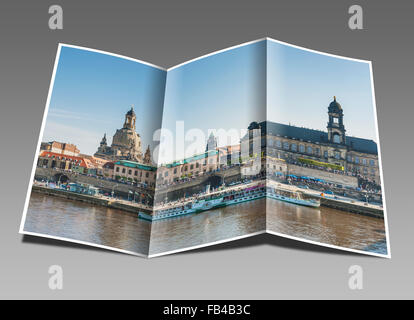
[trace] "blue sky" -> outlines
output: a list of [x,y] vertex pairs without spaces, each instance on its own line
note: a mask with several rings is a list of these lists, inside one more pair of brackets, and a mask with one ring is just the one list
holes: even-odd
[[148,144],[154,149],[153,132],[160,127],[162,114],[166,75],[165,71],[143,64],[106,54],[80,49],[62,46],[46,123],[42,141],[50,141],[54,140],[76,144],[82,153],[92,154],[96,151],[102,136],[106,132],[109,145],[117,128],[122,128],[125,114],[133,105],[137,115],[136,128],[141,137],[144,153]]
[[[228,129],[233,128],[239,130],[246,129],[252,121],[264,121],[266,117],[265,77],[266,73],[266,42],[262,41],[229,50],[194,61],[169,71],[168,70],[163,120],[162,126],[175,133],[176,121],[184,121],[185,131],[195,128],[201,129],[207,138],[209,129]],[[198,149],[202,152],[205,147],[205,141],[201,141]],[[192,141],[186,141],[185,146],[191,145]],[[218,141],[223,145],[229,144]],[[182,157],[177,155],[176,159]],[[165,157],[162,162],[166,162]]]
[[329,104],[335,95],[344,112],[344,122],[346,134],[377,141],[375,126],[375,122],[369,64],[364,62],[359,62],[346,59],[332,57],[268,41],[267,60],[267,117],[271,121],[326,131],[326,127],[328,119],[327,110]]

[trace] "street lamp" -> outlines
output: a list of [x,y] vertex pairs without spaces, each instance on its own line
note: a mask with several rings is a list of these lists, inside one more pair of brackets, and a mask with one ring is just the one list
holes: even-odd
[[111,193],[113,199],[114,196],[114,190],[117,185],[118,187],[118,184],[115,184],[112,188],[112,192]]

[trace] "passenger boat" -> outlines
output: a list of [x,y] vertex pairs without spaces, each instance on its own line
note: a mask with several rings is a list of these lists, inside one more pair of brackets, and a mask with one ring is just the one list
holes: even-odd
[[179,205],[168,208],[155,209],[152,215],[143,212],[139,212],[139,218],[150,221],[153,221],[176,217],[194,213],[198,213],[204,211],[225,206],[239,203],[253,200],[265,197],[265,189],[263,185],[259,185],[240,190],[233,190],[210,195],[204,195],[191,202],[191,201],[183,205]]
[[267,188],[267,192],[266,193],[267,197],[271,198],[272,199],[283,201],[295,204],[300,205],[311,207],[320,207],[320,200],[312,199],[303,199],[302,195],[298,192],[285,192],[271,188]]
[[143,212],[139,212],[139,218],[150,221],[154,221],[181,216],[189,214],[202,212],[208,210],[254,200],[266,197],[305,206],[314,207],[319,207],[320,203],[319,200],[309,199],[303,199],[299,192],[285,192],[259,184],[243,189],[240,188],[227,191],[223,191],[212,194],[203,195],[194,200],[181,205],[180,204],[166,208],[155,209],[152,215]]
[[230,192],[229,194],[225,195],[223,200],[226,206],[257,199],[262,198],[266,196],[266,192],[265,187],[261,185],[257,185],[243,190]]

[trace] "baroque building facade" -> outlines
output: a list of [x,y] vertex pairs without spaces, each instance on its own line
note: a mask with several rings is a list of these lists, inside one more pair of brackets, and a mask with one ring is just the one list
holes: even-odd
[[[122,159],[143,162],[143,157],[141,147],[141,137],[136,131],[136,115],[132,106],[131,109],[126,113],[123,127],[117,130],[113,136],[111,146],[108,146],[105,133],[101,141],[97,151],[93,156],[111,160],[120,160]],[[148,159],[148,154],[146,158]]]
[[249,132],[244,139],[250,139],[250,149],[252,149],[253,142],[256,138],[260,144],[262,154],[284,160],[288,163],[292,163],[316,167],[327,170],[334,170],[350,175],[355,175],[374,182],[380,186],[380,174],[378,158],[377,144],[373,140],[347,136],[343,120],[344,114],[342,107],[335,99],[328,105],[328,116],[327,131],[315,130],[267,121],[258,123],[252,122],[248,128]]

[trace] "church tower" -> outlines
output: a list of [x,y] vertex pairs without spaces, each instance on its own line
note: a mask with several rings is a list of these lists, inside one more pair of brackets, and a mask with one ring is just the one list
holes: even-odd
[[211,131],[209,138],[208,138],[205,151],[216,150],[217,148],[217,139]]
[[334,101],[331,102],[328,108],[328,112],[329,120],[327,125],[328,135],[328,140],[333,143],[342,144],[346,144],[346,137],[345,133],[346,131],[343,122],[343,111],[341,105],[336,101],[336,97],[334,97]]
[[101,148],[102,147],[106,147],[107,145],[106,133],[104,133],[104,135],[100,143]]
[[133,107],[131,107],[131,109],[127,112],[125,116],[125,120],[123,128],[133,130],[135,133],[135,129],[136,115],[133,109]]
[[145,164],[151,164],[151,154],[150,147],[149,144],[145,153],[144,158],[143,160]]
[[99,145],[97,152],[96,151],[95,155],[104,154],[106,152],[107,146],[106,133],[105,133],[100,143],[100,147]]

